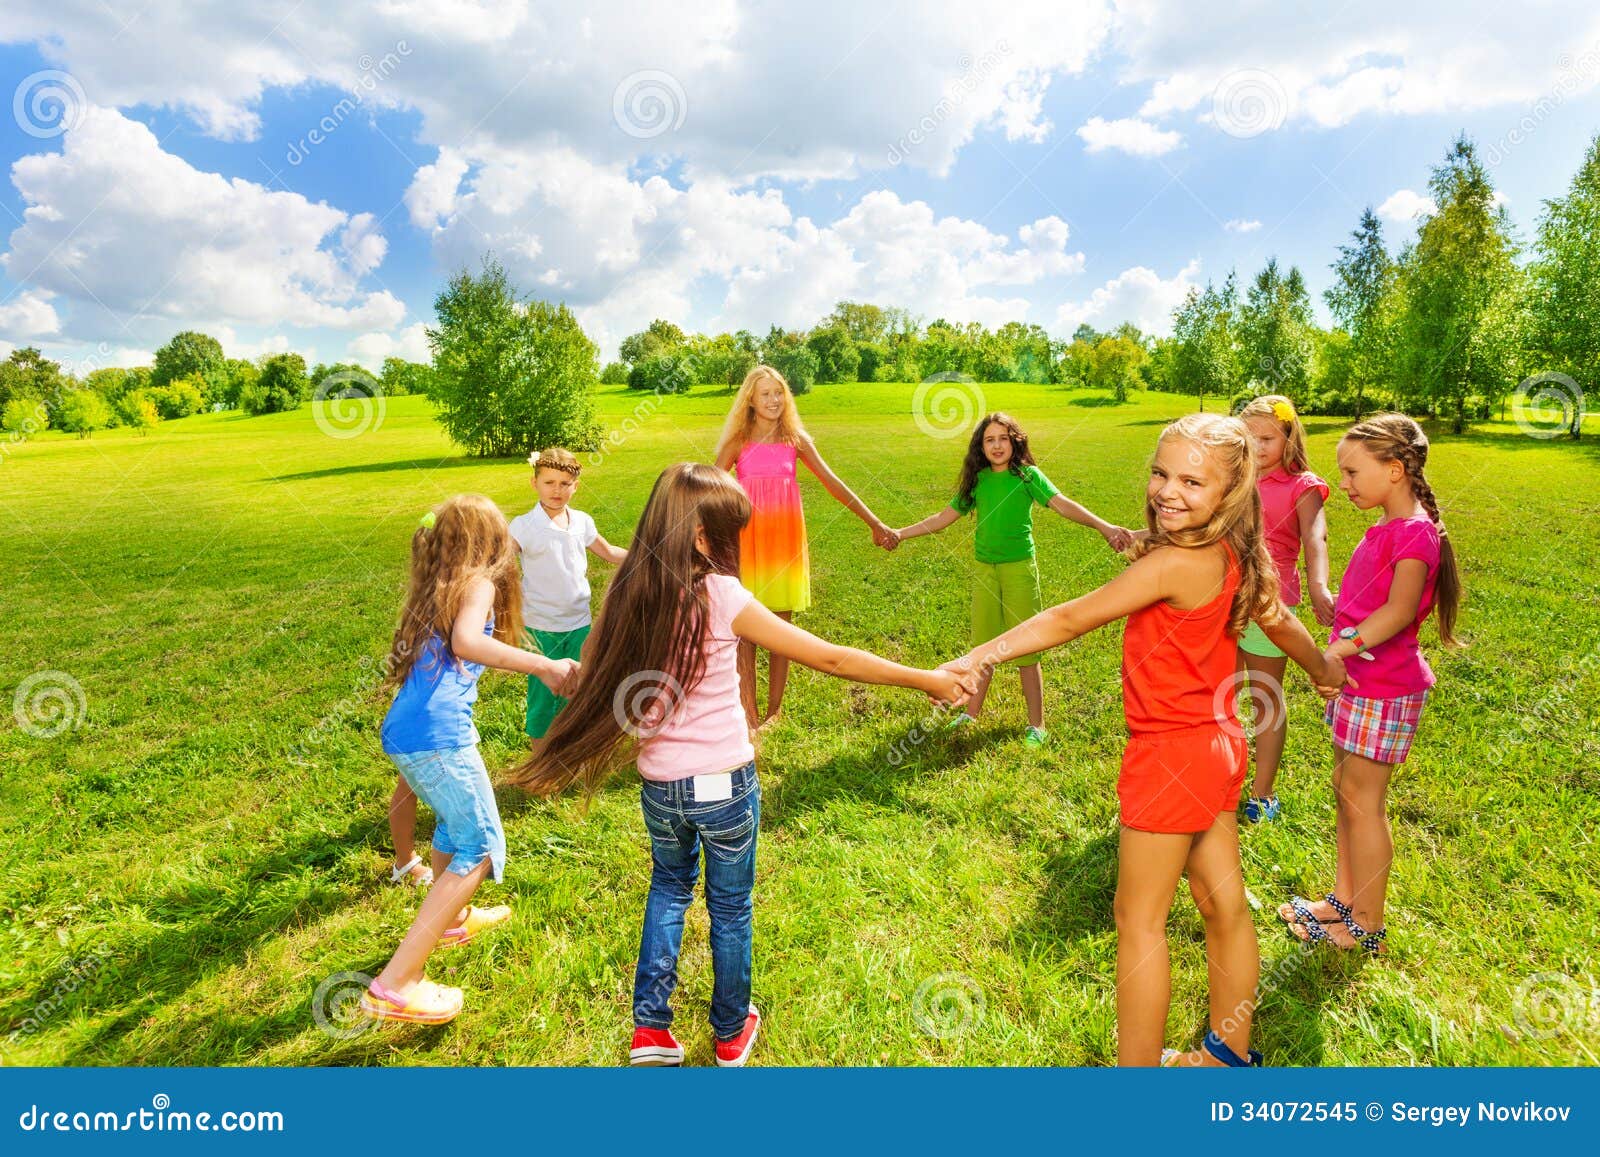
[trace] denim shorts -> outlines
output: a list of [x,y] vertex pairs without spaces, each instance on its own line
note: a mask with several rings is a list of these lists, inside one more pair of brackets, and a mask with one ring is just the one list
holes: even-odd
[[496,802],[485,765],[476,746],[467,747],[410,753],[390,753],[390,758],[415,793],[435,812],[436,820],[432,843],[433,850],[452,856],[447,870],[462,876],[468,875],[487,858],[491,861],[494,881],[502,880],[505,856],[505,838]]

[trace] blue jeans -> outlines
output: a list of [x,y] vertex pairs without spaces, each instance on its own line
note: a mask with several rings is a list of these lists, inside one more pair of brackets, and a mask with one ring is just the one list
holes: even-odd
[[486,859],[491,861],[493,880],[501,882],[506,854],[505,839],[494,793],[483,761],[476,746],[409,753],[392,753],[388,755],[410,787],[436,814],[432,849],[452,857],[446,870],[466,877]]
[[733,1040],[742,1031],[750,1005],[752,945],[752,897],[760,807],[760,789],[754,760],[731,773],[733,798],[697,804],[694,778],[668,783],[643,782],[640,803],[652,844],[653,867],[636,970],[634,990],[634,1021],[637,1026],[665,1029],[672,1024],[670,998],[675,988],[684,922],[699,871],[701,845],[705,850],[705,887],[714,975],[710,1019],[717,1040]]

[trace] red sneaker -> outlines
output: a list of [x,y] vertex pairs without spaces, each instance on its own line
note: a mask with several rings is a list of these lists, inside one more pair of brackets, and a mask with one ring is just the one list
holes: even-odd
[[729,1041],[717,1041],[715,1048],[715,1060],[718,1067],[741,1067],[745,1065],[756,1039],[761,1017],[757,1007],[751,1004],[744,1026],[739,1036]]
[[679,1066],[684,1058],[684,1049],[669,1030],[637,1026],[634,1031],[630,1053],[630,1064],[637,1066]]

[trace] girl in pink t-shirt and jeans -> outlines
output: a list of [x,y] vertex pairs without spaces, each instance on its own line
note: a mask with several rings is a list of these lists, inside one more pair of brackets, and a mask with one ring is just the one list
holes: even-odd
[[[1317,621],[1325,626],[1333,624],[1334,604],[1328,588],[1329,567],[1324,502],[1329,492],[1328,484],[1308,469],[1305,435],[1291,401],[1283,395],[1266,395],[1250,400],[1238,414],[1249,430],[1256,457],[1265,541],[1278,575],[1281,601],[1291,609],[1301,602],[1299,559],[1304,550],[1309,591]],[[1253,621],[1239,640],[1241,670],[1247,675],[1254,718],[1254,782],[1245,806],[1246,818],[1253,823],[1277,819],[1281,809],[1274,787],[1286,740],[1287,718],[1283,687],[1287,658]]]
[[710,465],[680,464],[660,474],[585,649],[585,666],[575,691],[544,739],[509,778],[537,794],[550,794],[579,779],[593,793],[629,739],[636,740],[642,811],[652,846],[653,867],[635,976],[632,1064],[679,1065],[685,1052],[670,1030],[683,928],[703,854],[714,980],[710,1011],[718,1066],[740,1066],[748,1058],[761,1019],[751,996],[752,900],[760,809],[760,789],[749,725],[741,699],[737,647],[745,641],[815,669],[859,682],[897,685],[923,691],[938,703],[964,703],[970,678],[906,667],[863,651],[832,645],[787,622],[762,605],[740,582],[740,534],[750,519],[751,502],[729,474]]
[[1348,665],[1350,684],[1329,700],[1326,713],[1335,748],[1336,842],[1338,850],[1334,891],[1315,904],[1295,896],[1278,913],[1300,940],[1377,953],[1385,937],[1384,911],[1393,847],[1387,812],[1387,788],[1395,767],[1406,760],[1434,676],[1418,645],[1418,627],[1436,609],[1440,636],[1446,646],[1456,646],[1454,627],[1461,594],[1458,570],[1434,494],[1424,474],[1429,442],[1418,423],[1401,414],[1381,414],[1353,425],[1337,447],[1341,489],[1359,510],[1382,508],[1381,520],[1365,532],[1341,579],[1329,656],[1365,659]]

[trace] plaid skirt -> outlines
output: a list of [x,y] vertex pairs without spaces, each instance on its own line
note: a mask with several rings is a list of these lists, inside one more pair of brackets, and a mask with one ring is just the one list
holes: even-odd
[[1429,692],[1424,690],[1405,696],[1385,699],[1360,697],[1344,692],[1326,705],[1324,720],[1332,729],[1332,742],[1340,749],[1384,764],[1397,765],[1405,762],[1414,739],[1421,714]]

